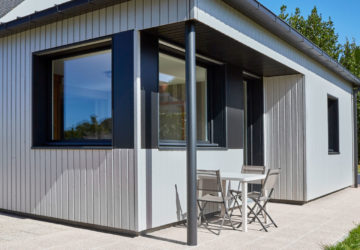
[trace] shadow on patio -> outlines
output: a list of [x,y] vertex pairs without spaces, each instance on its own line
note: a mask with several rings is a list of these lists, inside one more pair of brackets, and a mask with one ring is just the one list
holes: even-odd
[[[235,231],[225,227],[220,236],[215,235],[203,227],[198,229],[199,244],[195,249],[321,249],[324,245],[331,244],[344,238],[351,229],[360,222],[360,189],[348,188],[301,206],[275,203],[269,204],[269,210],[280,228],[269,227],[269,233],[263,232],[258,224],[249,225],[249,232],[243,233],[240,229]],[[186,246],[186,228],[182,225],[168,228],[133,238],[78,228],[19,217],[0,214],[0,249],[42,249],[46,248],[57,249],[129,249],[133,250],[140,249],[180,249],[195,248]]]

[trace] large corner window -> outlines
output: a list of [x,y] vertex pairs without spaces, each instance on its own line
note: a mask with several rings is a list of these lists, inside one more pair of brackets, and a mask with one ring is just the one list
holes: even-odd
[[112,70],[111,59],[111,50],[103,50],[95,52],[52,60],[52,140],[56,142],[63,142],[110,141],[112,137],[112,99],[111,74]]
[[[184,143],[186,136],[186,110],[185,61],[177,57],[171,56],[163,53],[159,53],[159,137],[160,143],[169,144]],[[197,107],[197,138],[199,143],[209,143],[208,112],[208,105],[207,94],[208,84],[208,75],[207,68],[199,66],[196,66],[196,73]]]
[[104,149],[117,148],[134,148],[134,52],[134,36],[133,31],[125,31],[108,36],[40,51],[32,52],[32,147],[37,148],[68,148],[72,149],[79,148],[100,148]]
[[338,103],[338,99],[334,97],[330,96],[328,96],[328,150],[329,154],[334,154],[339,153],[339,118]]

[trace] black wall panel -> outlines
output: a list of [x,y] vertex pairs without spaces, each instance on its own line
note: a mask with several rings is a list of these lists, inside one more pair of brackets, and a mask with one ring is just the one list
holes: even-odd
[[33,67],[32,82],[32,146],[42,146],[46,144],[51,138],[51,107],[52,107],[50,95],[51,95],[51,61],[48,57],[44,56],[33,55],[33,59],[32,63]]
[[227,104],[226,102],[227,110],[227,127],[228,149],[244,149],[244,86],[242,76],[242,69],[234,66],[228,65],[227,68],[227,79],[226,83],[227,97]]
[[133,31],[127,31],[125,32],[118,33],[113,36],[112,47],[113,73],[112,75],[113,79],[113,141],[112,143],[114,148],[134,148],[134,36]]
[[141,128],[142,148],[158,148],[158,86],[159,82],[158,77],[159,68],[158,55],[159,50],[157,37],[143,32],[141,35],[141,104],[142,102],[141,113],[142,119]]
[[263,104],[263,84],[262,80],[247,80],[247,164],[252,165],[264,165],[264,134],[263,115],[264,111]]
[[226,94],[225,90],[226,82],[226,66],[216,66],[218,65],[212,67],[208,77],[209,107],[209,111],[208,115],[211,117],[210,122],[210,126],[212,126],[211,135],[213,143],[218,144],[219,147],[226,147]]

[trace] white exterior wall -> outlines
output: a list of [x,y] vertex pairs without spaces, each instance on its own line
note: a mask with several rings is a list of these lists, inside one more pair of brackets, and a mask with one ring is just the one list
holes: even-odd
[[[343,83],[335,84],[314,74],[308,74],[306,77],[306,86],[305,90],[306,102],[306,130],[307,141],[306,145],[307,165],[307,201],[351,185],[353,184],[353,168],[354,164],[353,157],[353,140],[354,136],[353,123],[353,106],[352,89],[350,85]],[[339,138],[340,154],[328,155],[328,117],[327,96],[328,94],[338,98],[339,112]]]
[[[305,76],[306,136],[305,141],[306,153],[305,174],[306,172],[305,193],[305,198],[308,200],[316,198],[344,187],[352,185],[353,153],[353,134],[351,84],[290,45],[265,29],[250,19],[220,0],[197,0],[194,13],[194,17],[203,23],[265,55],[297,71],[301,74]],[[341,155],[329,156],[327,153],[327,114],[326,97],[327,93],[332,94],[339,97],[340,132],[340,139]]]
[[[171,223],[185,219],[187,207],[186,204],[186,150],[157,150],[159,149],[147,150],[140,150],[138,167],[139,173],[139,208],[139,229],[144,230],[149,228],[156,227]],[[243,163],[243,149],[233,149],[231,150],[198,150],[197,157],[197,169],[209,169],[225,171],[240,171]],[[175,184],[177,188],[176,192]]]

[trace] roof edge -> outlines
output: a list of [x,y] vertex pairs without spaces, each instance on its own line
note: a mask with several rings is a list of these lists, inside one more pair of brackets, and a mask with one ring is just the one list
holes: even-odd
[[40,11],[36,11],[29,15],[24,16],[8,22],[0,23],[0,38],[19,32],[53,22],[61,20],[95,10],[103,8],[120,3],[125,2],[130,0],[72,0],[63,3]]
[[304,53],[327,68],[354,84],[360,86],[360,78],[359,78],[353,74],[342,65],[331,57],[325,52],[295,29],[293,28],[286,22],[280,18],[267,8],[256,0],[222,0],[226,3],[268,30]]

